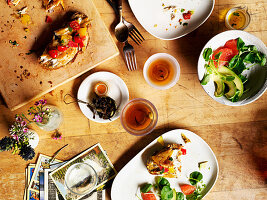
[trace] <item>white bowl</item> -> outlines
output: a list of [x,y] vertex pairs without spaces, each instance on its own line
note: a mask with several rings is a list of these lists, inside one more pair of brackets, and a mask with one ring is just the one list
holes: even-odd
[[[247,75],[249,83],[248,83],[251,89],[247,93],[243,94],[238,102],[233,102],[229,101],[226,97],[222,96],[223,97],[215,97],[214,95],[215,87],[213,81],[209,81],[208,85],[202,85],[203,88],[208,95],[216,101],[222,104],[232,106],[240,106],[245,105],[251,103],[256,100],[266,91],[267,87],[267,65],[263,66],[263,67],[257,64],[249,70],[243,71],[245,72],[241,73]],[[223,46],[228,40],[235,39],[239,37],[244,41],[245,45],[255,45],[259,51],[267,55],[267,49],[264,43],[260,39],[253,35],[244,31],[238,30],[230,30],[221,33],[215,36],[211,39],[208,42],[201,51],[198,62],[198,76],[201,81],[203,77],[205,72],[204,64],[205,66],[205,61],[203,57],[203,53],[204,49],[208,48],[212,48],[214,50],[221,46]]]
[[[151,86],[157,89],[163,90],[168,89],[172,87],[178,82],[180,75],[180,66],[178,62],[174,57],[169,54],[165,53],[158,53],[149,57],[147,61],[145,63],[143,70],[143,75],[147,83]],[[158,59],[163,59],[169,61],[174,67],[175,74],[173,78],[170,82],[169,84],[161,86],[157,85],[156,85],[150,81],[147,74],[148,68],[153,61],[157,60]]]

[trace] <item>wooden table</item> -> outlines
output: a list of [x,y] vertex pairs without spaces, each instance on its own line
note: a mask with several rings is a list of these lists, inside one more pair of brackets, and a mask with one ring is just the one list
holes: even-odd
[[[121,55],[109,61],[104,63],[87,73],[43,96],[51,104],[57,105],[62,111],[64,115],[64,122],[60,128],[64,139],[56,141],[51,139],[51,133],[42,131],[34,126],[40,137],[40,142],[35,152],[51,155],[60,147],[68,143],[69,145],[57,158],[67,160],[95,143],[100,142],[118,171],[143,148],[158,136],[169,130],[180,128],[184,128],[194,132],[200,136],[210,145],[217,157],[220,168],[219,178],[215,186],[205,199],[210,200],[240,199],[245,200],[260,200],[267,199],[267,191],[265,182],[267,177],[267,93],[253,103],[242,107],[232,107],[221,105],[210,98],[204,91],[199,83],[197,75],[197,62],[200,51],[206,42],[215,35],[226,30],[223,17],[226,11],[231,7],[245,3],[253,14],[251,24],[246,30],[260,38],[266,45],[267,41],[267,2],[263,0],[217,0],[213,13],[202,26],[190,34],[180,39],[172,41],[163,41],[155,38],[146,32],[135,19],[125,0],[123,6],[125,18],[134,23],[147,40],[140,46],[133,44],[137,55],[139,70],[134,72],[127,71],[125,64]],[[89,121],[81,112],[77,104],[65,105],[62,100],[65,93],[76,95],[81,82],[89,75],[97,71],[110,71],[120,76],[128,86],[131,98],[142,97],[148,99],[157,107],[159,114],[159,120],[155,131],[147,136],[141,137],[135,137],[125,132],[118,120],[105,125]],[[177,58],[181,66],[181,74],[179,82],[172,89],[161,91],[151,88],[145,81],[142,74],[142,67],[146,59],[153,54],[160,52],[170,53]],[[22,199],[25,182],[25,168],[29,162],[25,162],[17,155],[13,156],[10,152],[2,152],[0,156],[0,200]],[[10,111],[1,99],[0,104],[0,137],[8,136],[8,127],[13,122],[15,114],[25,112],[33,102],[14,112]],[[113,34],[115,16],[113,11],[105,0],[94,0],[97,7],[106,25]],[[110,191],[107,191],[107,199],[110,199]],[[117,44],[120,49],[123,45]],[[32,162],[36,162],[36,156]]]

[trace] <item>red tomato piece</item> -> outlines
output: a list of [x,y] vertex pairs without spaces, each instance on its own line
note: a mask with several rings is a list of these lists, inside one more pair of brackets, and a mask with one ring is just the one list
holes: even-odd
[[222,53],[219,59],[219,65],[217,61],[214,61],[214,63],[215,67],[228,65],[229,61],[233,58],[235,54],[233,53],[232,49],[223,47],[220,47],[214,51],[212,55],[212,59],[215,60],[215,55],[216,55],[221,52]]
[[79,36],[80,35],[76,33],[74,37],[74,42],[77,43],[81,43],[83,41],[81,37]]
[[7,4],[10,5],[12,5],[11,0],[7,0]]
[[80,28],[80,26],[78,22],[77,21],[73,21],[71,22],[70,23],[70,27],[74,30],[79,30]]
[[191,11],[186,12],[188,13],[183,13],[183,18],[186,20],[190,19],[192,15]]
[[184,185],[180,185],[180,187],[182,191],[185,195],[189,195],[193,193],[195,190],[197,188],[191,185],[185,184]]
[[145,200],[156,200],[156,198],[154,194],[150,191],[146,193],[141,193],[142,199]]
[[50,16],[46,16],[45,22],[48,23],[52,23],[53,20],[52,19]]
[[229,40],[225,43],[224,47],[227,48],[233,49],[232,50],[234,54],[234,55],[238,55],[239,52],[237,48],[237,39],[231,39],[233,40]]
[[52,58],[57,58],[58,54],[58,51],[54,49],[55,50],[49,50],[48,53]]
[[78,43],[73,42],[71,39],[68,44],[69,47],[78,47]]
[[57,47],[58,51],[62,52],[66,51],[68,47],[64,46],[59,46]]
[[182,151],[182,155],[186,155],[186,149],[181,148],[183,149],[180,150]]

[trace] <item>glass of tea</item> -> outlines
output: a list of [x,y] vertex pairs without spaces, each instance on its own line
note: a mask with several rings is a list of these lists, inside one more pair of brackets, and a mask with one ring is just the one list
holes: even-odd
[[120,118],[121,119],[121,123],[124,129],[131,134],[138,136],[142,136],[148,134],[153,131],[157,123],[158,118],[158,114],[156,109],[154,105],[149,101],[145,99],[139,98],[137,98],[130,101],[126,104],[122,110]]
[[143,70],[143,74],[146,81],[149,85],[157,89],[163,90],[168,89],[172,87],[176,84],[179,79],[180,73],[180,66],[177,60],[172,56],[166,53],[157,53],[148,58],[148,59],[145,64]]

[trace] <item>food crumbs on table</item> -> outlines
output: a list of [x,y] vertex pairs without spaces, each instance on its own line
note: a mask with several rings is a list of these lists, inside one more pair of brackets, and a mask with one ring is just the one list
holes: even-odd
[[27,34],[29,32],[29,28],[24,28],[24,30]]
[[182,7],[181,12],[184,12],[186,10],[184,9]]
[[177,9],[176,10],[175,8],[174,13],[177,13]]
[[21,70],[23,67],[24,66],[20,66]]
[[24,53],[19,53],[19,56],[24,56]]
[[167,27],[166,30],[167,31],[168,31]]
[[50,16],[46,16],[45,22],[48,23],[52,23],[53,20],[52,19]]
[[40,81],[40,85],[42,85],[42,81]]
[[174,27],[177,28],[177,26]]
[[22,37],[25,39],[27,39],[27,36]]
[[10,40],[9,39],[9,43],[13,45],[13,47],[19,46],[19,44],[15,39],[14,41]]
[[187,23],[183,23],[183,26],[187,26],[189,24]]
[[175,16],[172,12],[171,14],[171,19],[172,21],[175,17]]
[[154,24],[154,27],[157,27],[157,24]]
[[15,74],[17,71],[18,70],[14,70]]
[[52,84],[52,81],[48,81],[49,84]]

